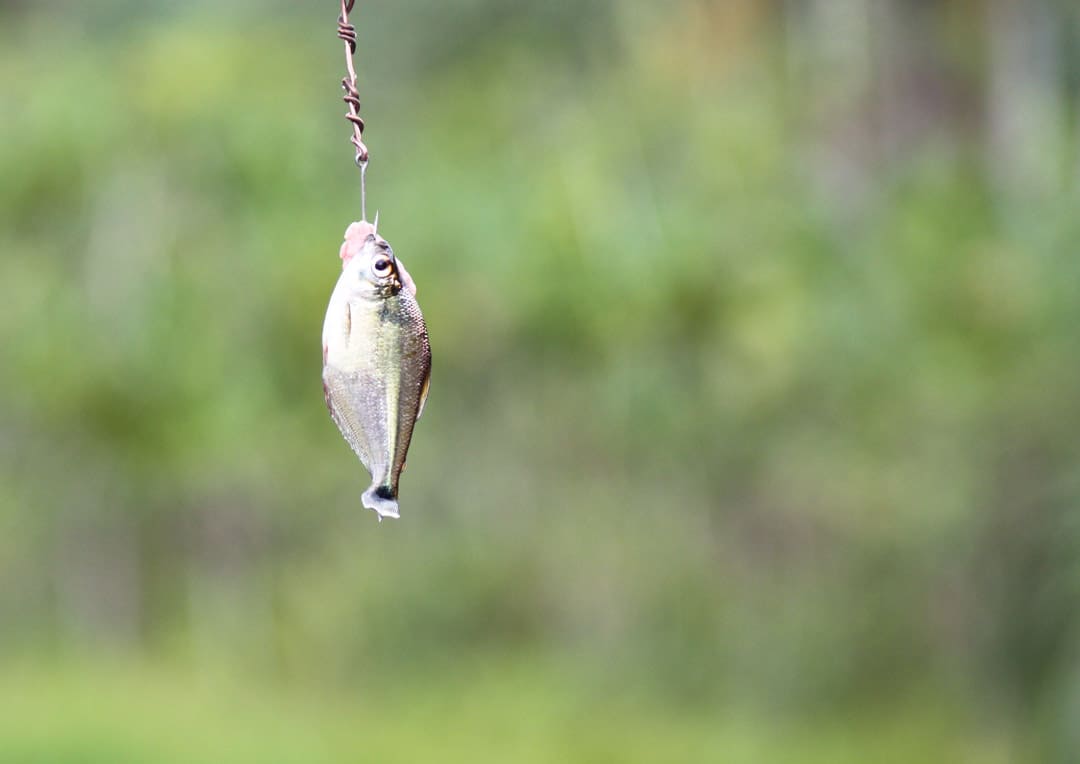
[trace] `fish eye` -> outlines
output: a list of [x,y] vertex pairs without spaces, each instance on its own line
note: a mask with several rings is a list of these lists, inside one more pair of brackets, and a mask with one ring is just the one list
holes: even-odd
[[392,262],[389,258],[381,257],[374,261],[373,268],[374,274],[379,277],[385,277],[392,271]]

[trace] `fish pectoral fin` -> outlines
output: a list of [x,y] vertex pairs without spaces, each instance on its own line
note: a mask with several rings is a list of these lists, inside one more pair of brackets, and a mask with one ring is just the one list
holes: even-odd
[[324,378],[323,385],[324,399],[328,410],[330,413],[332,418],[336,424],[337,418],[335,408],[333,402],[332,394],[327,383]]
[[417,288],[415,282],[410,275],[401,260],[395,256],[395,261],[397,265],[398,276],[404,288],[406,288],[411,295],[415,297],[417,293]]

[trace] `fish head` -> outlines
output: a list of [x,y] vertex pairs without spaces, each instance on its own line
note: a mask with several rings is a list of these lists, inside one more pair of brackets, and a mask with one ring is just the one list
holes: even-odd
[[[415,297],[417,291],[415,283],[405,267],[403,262],[395,256],[387,241],[377,233],[377,225],[364,221],[358,221],[349,225],[345,233],[344,240],[339,253],[343,264],[343,270],[348,270],[352,266],[358,269],[352,277],[351,283],[357,288],[358,280],[365,281],[374,287],[376,295],[393,296],[402,286]],[[391,261],[391,275],[385,274],[385,264],[378,259],[383,255]]]
[[371,232],[356,249],[345,263],[344,272],[347,285],[352,296],[367,299],[384,299],[398,294],[404,285],[400,269],[392,249],[387,241]]

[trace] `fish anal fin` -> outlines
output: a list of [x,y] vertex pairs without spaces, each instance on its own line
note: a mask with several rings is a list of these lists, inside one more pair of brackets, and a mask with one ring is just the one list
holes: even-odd
[[430,367],[424,379],[421,389],[417,416],[417,420],[421,417],[425,407],[429,392],[431,378]]

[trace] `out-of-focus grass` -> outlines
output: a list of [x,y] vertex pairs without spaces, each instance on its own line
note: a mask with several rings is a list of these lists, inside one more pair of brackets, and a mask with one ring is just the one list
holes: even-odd
[[437,761],[587,764],[732,761],[800,762],[810,764],[941,762],[991,764],[1023,761],[1006,744],[1007,738],[972,726],[961,716],[937,702],[891,701],[851,717],[793,722],[712,708],[678,712],[640,697],[598,696],[563,671],[532,663],[502,661],[466,671],[356,687],[354,692],[327,695],[296,688],[242,686],[224,678],[167,667],[126,664],[64,665],[8,671],[0,681],[0,761],[24,764],[202,764],[313,764],[370,761],[385,764]]

